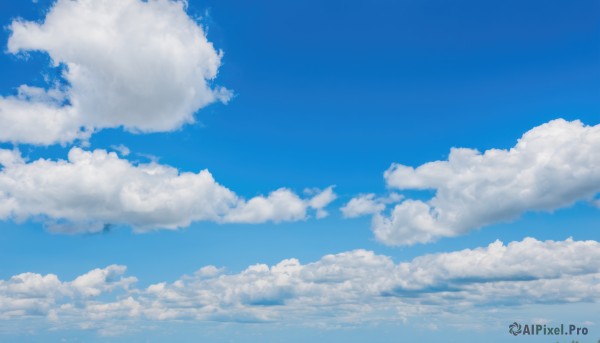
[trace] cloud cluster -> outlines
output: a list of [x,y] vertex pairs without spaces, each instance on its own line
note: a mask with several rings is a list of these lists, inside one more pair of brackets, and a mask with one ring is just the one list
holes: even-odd
[[69,306],[79,306],[98,296],[118,290],[127,291],[131,285],[138,280],[134,277],[123,277],[127,267],[116,265],[112,265],[102,269],[96,269],[82,275],[70,282],[61,282],[55,274],[42,275],[34,273],[25,273],[14,276],[7,280],[0,280],[0,319],[5,320],[15,318],[23,318],[42,315],[48,316],[52,319],[65,303]]
[[[461,148],[451,149],[448,160],[426,163],[416,168],[394,163],[384,174],[388,188],[400,190],[435,190],[435,195],[429,200],[408,199],[394,206],[389,214],[380,211],[381,207],[371,207],[373,212],[377,211],[372,222],[373,230],[378,240],[389,245],[406,245],[431,242],[440,238],[455,236],[491,224],[513,220],[528,211],[550,211],[572,205],[578,201],[591,201],[600,191],[600,125],[587,126],[578,121],[569,122],[559,119],[548,122],[525,133],[511,150],[491,149],[481,153],[477,150]],[[349,205],[370,199],[357,198],[351,201]]]
[[[0,141],[38,145],[65,144],[87,139],[99,129],[121,127],[126,130],[139,133],[175,130],[194,120],[194,112],[215,101],[227,102],[231,95],[227,89],[211,86],[221,64],[222,54],[208,41],[202,27],[186,13],[186,2],[182,0],[56,0],[41,23],[16,19],[9,27],[8,52],[15,54],[37,51],[49,54],[53,65],[61,72],[60,79],[47,89],[25,85],[20,86],[16,95],[0,97]],[[110,225],[129,225],[140,231],[162,228],[172,229],[189,226],[191,222],[208,220],[223,223],[255,223],[305,220],[308,211],[314,210],[317,218],[326,217],[325,207],[336,198],[331,187],[313,192],[306,200],[284,187],[264,196],[257,196],[246,201],[216,182],[206,169],[197,173],[181,172],[171,167],[155,163],[135,165],[103,150],[88,151],[72,148],[67,162],[41,159],[27,164],[17,151],[0,150],[0,219],[26,220],[31,218],[44,221],[51,230],[59,232],[98,232]],[[123,157],[130,151],[121,145],[114,145]]]
[[8,43],[8,51],[14,54],[36,51],[47,53],[55,66],[60,68],[63,85],[49,90],[21,85],[18,96],[0,97],[0,140],[41,145],[72,142],[77,139],[87,139],[92,132],[105,128],[123,127],[130,132],[147,132],[170,131],[194,121],[194,113],[201,108],[216,101],[226,102],[232,95],[227,89],[211,86],[221,64],[222,53],[217,51],[207,39],[202,27],[185,13],[185,1],[160,0],[144,1],[136,0],[57,0],[41,23],[16,20],[9,27],[11,33]]
[[395,313],[393,320],[428,313],[432,315],[491,306],[516,306],[526,304],[569,303],[594,303],[600,301],[600,243],[593,241],[540,241],[529,238],[506,245],[497,241],[486,247],[420,256],[411,261],[396,264],[388,257],[361,250],[325,256],[315,263],[301,264],[297,259],[287,259],[273,266],[257,264],[233,275],[213,266],[207,266],[172,283],[157,283],[143,289],[130,287],[135,278],[123,278],[124,267],[116,266],[95,270],[70,282],[61,282],[55,275],[21,274],[0,283],[0,318],[11,318],[28,315],[47,316],[51,319],[88,321],[97,327],[110,320],[175,320],[253,322],[299,322],[311,325],[326,322],[370,321],[383,313]]
[[179,171],[172,167],[155,163],[134,165],[130,162],[104,150],[85,151],[79,148],[71,148],[67,160],[56,160],[40,159],[27,163],[18,151],[0,149],[0,164],[3,168],[0,172],[0,219],[21,221],[32,218],[44,220],[51,230],[62,232],[100,232],[108,225],[128,225],[139,231],[164,228],[173,229],[189,226],[192,221],[212,221],[222,223],[254,223],[306,220],[309,211],[314,210],[317,216],[323,216],[325,207],[336,197],[331,187],[315,193],[311,198],[303,199],[288,189],[281,188],[265,196],[256,196],[246,201],[227,188],[217,183],[209,171],[203,170],[197,173]]

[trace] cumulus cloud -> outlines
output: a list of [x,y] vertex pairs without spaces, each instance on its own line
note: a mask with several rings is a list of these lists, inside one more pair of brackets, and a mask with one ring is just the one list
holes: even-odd
[[112,265],[102,269],[96,269],[80,276],[70,282],[63,282],[54,274],[41,275],[36,273],[24,273],[14,276],[7,280],[0,280],[0,320],[33,316],[55,316],[57,311],[66,304],[74,306],[84,303],[92,297],[96,297],[117,290],[127,291],[130,285],[138,280],[134,277],[123,277],[127,267],[116,265]]
[[78,139],[88,139],[92,131],[81,126],[79,115],[72,107],[61,105],[63,95],[56,90],[50,91],[34,87],[20,86],[17,96],[0,97],[0,141],[11,142],[24,142],[39,145],[49,145],[55,143],[66,143]]
[[222,223],[252,223],[292,221],[307,219],[309,211],[322,211],[332,198],[332,189],[328,188],[304,200],[287,188],[277,189],[266,196],[257,196],[248,200],[243,199],[227,188],[216,182],[208,169],[197,172],[181,172],[174,168],[154,162],[135,165],[114,153],[103,150],[86,151],[79,148],[71,148],[67,160],[56,160],[41,159],[30,162],[24,160],[18,151],[0,149],[0,165],[4,166],[0,173],[0,219],[22,221],[32,218],[44,220],[51,230],[59,232],[100,232],[108,225],[129,225],[138,231],[157,229],[175,229],[188,226],[195,221],[212,221]]
[[226,102],[232,95],[227,89],[211,86],[221,64],[222,53],[216,50],[207,39],[202,27],[186,14],[184,1],[160,0],[57,0],[41,23],[18,20],[13,21],[9,28],[11,33],[8,43],[8,52],[15,54],[31,51],[40,51],[48,54],[54,66],[61,68],[65,88],[48,91],[22,85],[18,96],[0,98],[0,140],[41,145],[70,142],[76,139],[86,139],[93,131],[105,128],[123,127],[130,132],[147,132],[170,131],[194,121],[194,113],[201,108],[216,101]]
[[305,219],[308,208],[316,210],[316,218],[320,219],[327,216],[327,212],[324,208],[337,198],[331,186],[323,190],[314,190],[311,198],[307,200],[302,199],[288,189],[283,188],[272,192],[266,197],[259,196],[239,204],[223,217],[223,221],[234,223],[238,222],[247,223],[259,223],[269,221],[279,222],[284,221],[293,221]]
[[455,236],[487,225],[516,219],[523,213],[529,211],[550,211],[569,206],[578,201],[591,201],[600,191],[600,126],[587,126],[578,121],[570,122],[558,119],[539,126],[525,133],[511,150],[491,149],[482,153],[476,150],[463,148],[452,148],[447,161],[428,162],[416,168],[394,163],[384,174],[388,188],[403,190],[435,190],[435,195],[427,201],[408,199],[393,207],[389,214],[377,213],[373,219],[373,230],[378,240],[389,245],[405,245],[430,242],[443,237]]
[[7,319],[27,315],[47,316],[54,320],[89,322],[91,326],[101,327],[105,321],[137,320],[164,321],[168,320],[301,323],[308,325],[342,322],[369,321],[384,316],[391,320],[414,317],[428,313],[430,321],[435,315],[497,306],[520,306],[528,304],[565,303],[597,303],[600,299],[600,244],[595,241],[543,241],[528,238],[507,245],[497,241],[486,247],[443,253],[424,255],[407,262],[395,263],[388,257],[361,250],[325,256],[313,263],[302,264],[296,259],[286,259],[272,266],[257,264],[232,274],[210,265],[171,283],[161,282],[142,288],[131,287],[136,279],[123,277],[124,267],[116,266],[95,270],[70,282],[61,282],[56,275],[22,274],[0,283],[0,318]]

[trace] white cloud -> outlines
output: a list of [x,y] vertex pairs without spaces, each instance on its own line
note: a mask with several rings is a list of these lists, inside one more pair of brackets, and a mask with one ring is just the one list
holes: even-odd
[[349,218],[353,218],[377,213],[381,212],[385,209],[387,204],[398,202],[402,200],[403,196],[392,192],[388,197],[377,197],[372,193],[364,194],[353,198],[345,205],[340,209],[344,217]]
[[425,255],[406,262],[396,264],[388,257],[361,250],[325,256],[313,263],[303,264],[295,259],[288,259],[272,266],[257,264],[233,275],[210,265],[171,283],[161,282],[142,289],[131,287],[137,279],[124,277],[125,268],[119,265],[92,271],[69,282],[61,282],[55,275],[21,274],[0,283],[0,318],[5,319],[35,315],[48,317],[52,320],[105,330],[114,323],[129,320],[165,321],[169,320],[301,323],[305,325],[314,325],[402,319],[427,315],[431,323],[437,316],[470,310],[476,316],[488,307],[494,308],[498,305],[521,308],[528,304],[569,303],[597,303],[600,299],[600,243],[593,241],[540,241],[529,238],[505,245],[498,241],[484,247],[453,252]]
[[378,240],[389,245],[405,245],[430,242],[443,237],[455,236],[487,225],[516,219],[523,213],[529,211],[550,211],[569,206],[580,200],[590,201],[600,190],[600,126],[585,126],[579,121],[568,122],[559,118],[526,132],[510,150],[491,149],[481,153],[473,149],[453,148],[447,161],[438,161],[427,163],[416,168],[394,163],[384,174],[388,187],[403,190],[417,190],[430,189],[435,190],[435,196],[427,201],[409,199],[395,206],[389,215],[377,213],[373,219],[373,230]]
[[122,144],[118,144],[120,145],[112,145],[111,148],[116,151],[122,156],[124,157],[129,155],[131,151],[130,150],[129,148]]
[[59,99],[53,96],[51,91],[47,92],[39,88],[20,86],[18,96],[0,97],[0,141],[17,142],[25,142],[38,145],[49,145],[55,143],[67,143],[77,139],[87,139],[91,133],[89,129],[82,129],[82,123],[76,110],[69,106],[62,106]]
[[[55,66],[63,66],[62,76],[67,83],[64,89],[46,92],[22,85],[23,90],[33,89],[42,96],[22,96],[0,98],[0,140],[45,145],[70,142],[76,139],[86,139],[93,130],[123,126],[127,131],[140,132],[171,131],[194,121],[194,113],[199,109],[216,101],[226,102],[232,94],[224,88],[212,88],[211,84],[217,73],[222,56],[207,39],[201,26],[185,13],[185,1],[155,0],[151,1],[131,0],[58,0],[49,11],[42,23],[15,20],[9,27],[11,33],[8,43],[8,51],[14,54],[30,51],[41,51],[49,54]],[[64,101],[54,101],[49,92],[54,93]]]
[[181,172],[174,168],[156,163],[134,165],[113,153],[102,150],[86,151],[79,148],[71,148],[67,161],[40,159],[27,163],[16,150],[0,150],[0,164],[4,166],[0,173],[0,219],[26,220],[31,218],[44,220],[51,230],[61,232],[101,232],[108,224],[129,225],[140,231],[164,228],[175,229],[188,226],[194,221],[253,223],[290,221],[307,219],[310,210],[322,211],[329,202],[320,199],[332,197],[331,187],[308,199],[302,199],[288,189],[281,188],[265,196],[257,196],[246,201],[215,181],[209,171],[203,170],[197,173]]
[[316,210],[316,218],[324,218],[328,216],[328,212],[324,208],[337,198],[337,196],[333,190],[333,186],[331,186],[322,191],[318,189],[304,190],[313,196],[309,203],[310,207]]
[[137,278],[131,277],[123,278],[122,276],[126,270],[126,266],[112,265],[103,269],[95,269],[78,277],[69,284],[69,287],[78,293],[88,297],[94,297],[120,288],[127,289],[131,284],[136,282]]
[[329,203],[335,200],[336,196],[332,189],[334,187],[329,187],[322,191],[317,190],[313,197],[307,200],[302,199],[288,189],[282,188],[272,192],[266,197],[259,196],[239,204],[223,217],[223,221],[233,223],[259,223],[269,221],[279,222],[284,221],[294,221],[306,219],[306,213],[308,208],[316,210],[316,218],[320,219],[328,215],[324,209]]
[[78,306],[82,303],[86,303],[90,297],[96,297],[117,290],[127,290],[131,284],[138,280],[134,277],[122,277],[126,270],[125,266],[112,265],[102,269],[96,269],[80,276],[71,282],[61,282],[55,274],[42,275],[34,273],[25,273],[13,276],[8,280],[0,280],[0,319],[5,320],[15,318],[22,318],[32,316],[48,316],[51,320],[61,309]]

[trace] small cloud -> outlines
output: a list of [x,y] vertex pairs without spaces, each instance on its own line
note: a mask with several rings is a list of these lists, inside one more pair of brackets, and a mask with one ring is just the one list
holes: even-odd
[[306,193],[315,195],[309,200],[309,206],[316,210],[316,218],[320,219],[328,216],[328,212],[324,208],[337,198],[337,195],[333,191],[334,186],[328,186],[325,190],[313,189],[309,190],[305,190],[305,194]]
[[377,197],[372,193],[367,194],[363,194],[353,198],[344,206],[340,210],[345,218],[353,218],[368,215],[379,213],[386,209],[386,205],[395,203],[401,201],[403,198],[402,194],[392,193],[384,197]]
[[130,153],[130,149],[124,145],[122,144],[118,144],[120,145],[112,145],[111,148],[116,151],[120,153],[120,155],[124,157],[129,155]]

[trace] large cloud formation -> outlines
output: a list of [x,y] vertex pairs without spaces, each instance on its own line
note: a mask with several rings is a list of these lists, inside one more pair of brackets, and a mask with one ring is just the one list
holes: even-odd
[[486,307],[557,303],[597,303],[600,299],[600,243],[593,241],[543,241],[528,238],[505,245],[498,241],[484,247],[453,252],[425,255],[406,262],[396,264],[388,257],[361,250],[325,256],[315,263],[301,264],[297,259],[287,259],[273,266],[257,264],[233,275],[213,266],[207,266],[172,283],[157,283],[142,289],[131,287],[136,278],[124,277],[125,267],[115,266],[94,270],[70,282],[61,282],[56,275],[20,274],[0,283],[0,319],[16,319],[31,316],[44,316],[62,323],[76,322],[79,326],[102,328],[128,320],[142,320],[160,321],[169,320],[302,323],[309,325],[336,322],[370,321],[385,313],[389,320],[428,314],[429,321],[442,313],[482,309]]
[[8,51],[14,54],[30,51],[39,51],[49,54],[55,67],[61,67],[63,81],[67,84],[49,89],[21,86],[17,96],[0,97],[0,140],[41,145],[71,142],[76,139],[86,139],[93,131],[105,128],[124,127],[127,131],[138,132],[170,131],[194,121],[194,113],[201,108],[216,101],[226,102],[232,95],[227,89],[211,86],[221,63],[222,53],[217,51],[207,39],[201,26],[186,14],[184,1],[160,0],[58,0],[49,11],[42,23],[15,20],[9,27],[11,33],[8,43]]
[[71,148],[67,160],[56,160],[40,159],[27,163],[18,151],[0,149],[0,164],[3,168],[0,172],[0,219],[26,220],[31,218],[44,220],[51,230],[62,232],[100,232],[109,224],[132,226],[137,231],[165,228],[172,229],[189,226],[192,221],[212,221],[222,223],[254,223],[306,220],[309,210],[315,210],[317,218],[326,215],[324,208],[336,197],[331,187],[316,193],[304,200],[287,188],[277,189],[266,196],[257,196],[246,201],[227,188],[217,183],[207,169],[199,172],[181,172],[172,167],[156,163],[140,164],[135,165],[130,162],[104,150],[85,151],[79,148]]
[[[550,211],[572,205],[578,201],[591,201],[600,191],[600,125],[587,126],[578,121],[569,122],[559,118],[534,128],[523,135],[515,146],[509,150],[491,149],[481,153],[475,149],[453,148],[447,160],[427,163],[416,168],[394,163],[384,174],[388,188],[400,190],[435,190],[435,195],[429,200],[408,199],[394,206],[388,216],[379,207],[370,209],[375,213],[373,220],[373,230],[378,240],[389,245],[405,245],[430,242],[443,237],[455,236],[488,225],[500,222],[514,220],[526,211]],[[356,199],[354,204],[368,199]]]

